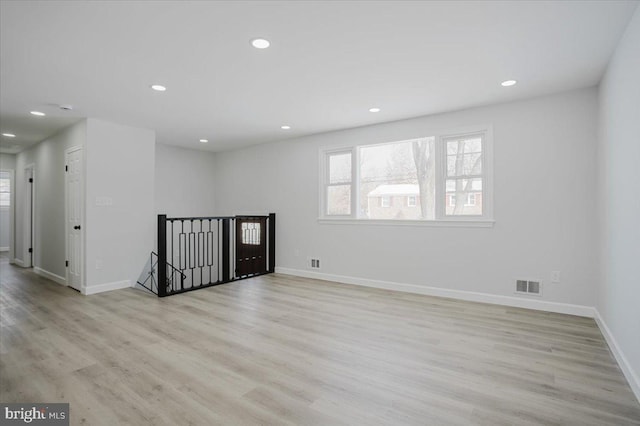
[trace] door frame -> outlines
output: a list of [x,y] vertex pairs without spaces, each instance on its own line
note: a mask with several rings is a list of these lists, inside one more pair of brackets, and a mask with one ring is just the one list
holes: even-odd
[[[36,266],[35,258],[36,234],[36,223],[35,219],[36,205],[36,166],[34,162],[24,167],[24,185],[26,195],[23,200],[24,211],[22,229],[23,229],[22,266],[29,268]],[[32,178],[32,182],[28,181]]]
[[[70,154],[76,151],[83,151],[83,146],[75,146],[65,150],[65,181],[64,185],[65,201],[64,215],[65,227],[65,261],[70,260],[69,251],[69,214],[68,203],[69,199],[68,180],[68,174],[66,169],[68,165],[67,159]],[[82,166],[80,188],[79,194],[81,198],[80,203],[80,225],[82,230],[85,230],[85,217],[84,200],[85,196],[84,189],[84,161],[85,163],[84,153],[81,154]],[[84,234],[82,232],[80,240],[80,257],[79,261],[80,267],[80,281],[78,290],[80,291],[84,286],[84,247],[85,243]],[[71,286],[70,283],[69,268],[65,266],[65,281],[67,286]]]

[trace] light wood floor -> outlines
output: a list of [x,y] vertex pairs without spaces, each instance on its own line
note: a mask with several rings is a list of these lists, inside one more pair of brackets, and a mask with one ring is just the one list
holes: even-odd
[[370,289],[275,274],[159,300],[131,288],[87,297],[2,261],[1,268],[0,401],[5,402],[70,402],[72,424],[107,425],[245,425],[262,424],[347,425],[640,425],[640,408],[592,319]]

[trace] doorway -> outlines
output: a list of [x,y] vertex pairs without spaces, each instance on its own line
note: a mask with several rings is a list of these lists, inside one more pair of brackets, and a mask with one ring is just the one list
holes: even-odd
[[265,273],[267,272],[267,258],[266,225],[267,217],[236,217],[236,238],[235,242],[236,250],[236,277],[242,277]]
[[75,147],[65,151],[66,158],[65,169],[65,211],[66,253],[66,277],[67,285],[79,291],[81,290],[82,282],[83,254],[83,240],[82,236],[83,216],[83,160],[82,147]]

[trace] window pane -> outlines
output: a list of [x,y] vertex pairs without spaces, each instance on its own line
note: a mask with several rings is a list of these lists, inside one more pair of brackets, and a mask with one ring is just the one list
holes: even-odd
[[336,185],[327,187],[327,215],[351,215],[351,185]]
[[242,244],[251,245],[260,245],[260,222],[243,222],[241,225],[242,240]]
[[0,192],[10,192],[10,179],[6,178],[0,178]]
[[455,176],[478,175],[482,173],[482,142],[481,137],[476,136],[472,137],[460,138],[446,140],[447,149],[447,176],[455,177]]
[[435,137],[424,138],[381,145],[361,147],[359,168],[360,176],[360,196],[359,205],[361,217],[372,219],[435,219]]
[[447,179],[446,184],[445,209],[446,215],[450,216],[463,215],[482,215],[482,179]]
[[0,193],[0,207],[9,207],[10,205],[10,193]]
[[339,154],[334,154],[329,156],[329,184],[342,183],[346,183],[351,182],[351,153],[341,153]]

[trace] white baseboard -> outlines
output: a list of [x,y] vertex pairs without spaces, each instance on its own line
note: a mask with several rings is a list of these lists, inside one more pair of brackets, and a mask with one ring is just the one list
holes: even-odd
[[21,260],[17,258],[15,258],[9,261],[11,262],[9,263],[14,264],[20,267],[26,267],[25,263]]
[[50,272],[38,267],[34,267],[33,270],[36,274],[44,277],[61,285],[65,286],[67,285],[66,280],[66,278],[60,276]]
[[610,349],[618,363],[633,392],[640,403],[640,379],[628,361],[618,344],[616,340],[597,309],[595,309],[595,319],[604,337],[608,344]]
[[126,288],[130,288],[131,284],[130,280],[122,280],[124,281],[119,281],[90,286],[83,286],[81,289],[81,293],[85,295],[90,295],[104,292]]
[[0,247],[0,252],[7,252],[11,249],[8,247]]
[[523,299],[515,297],[448,289],[410,284],[360,278],[322,273],[288,268],[276,267],[276,273],[337,282],[342,283],[411,293],[485,303],[524,308],[594,318],[596,309],[587,306],[545,301],[537,299]]

